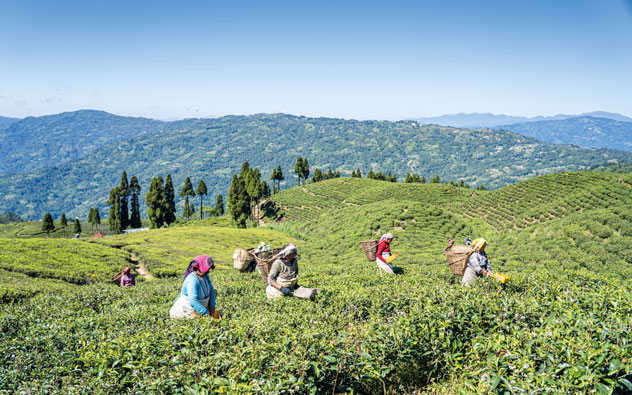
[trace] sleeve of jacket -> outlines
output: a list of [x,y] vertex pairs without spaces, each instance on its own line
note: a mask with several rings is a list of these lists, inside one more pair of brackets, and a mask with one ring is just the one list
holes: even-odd
[[481,261],[485,258],[483,256],[477,253],[472,253],[469,258],[468,261],[468,266],[472,268],[477,274],[481,274],[482,270],[484,270],[482,266],[485,264]]
[[283,264],[280,260],[276,259],[273,263],[270,270],[268,277],[268,284],[270,284],[276,281],[280,272],[281,267],[279,266]]
[[385,259],[382,257],[382,253],[386,246],[386,243],[382,242],[383,243],[379,243],[378,246],[376,254],[377,259],[378,259],[386,264],[387,263]]
[[188,277],[187,275],[186,284],[187,296],[188,296],[191,307],[196,310],[199,314],[203,315],[207,315],[208,311],[202,304],[199,300],[199,296],[198,281],[194,278],[195,274],[191,273]]

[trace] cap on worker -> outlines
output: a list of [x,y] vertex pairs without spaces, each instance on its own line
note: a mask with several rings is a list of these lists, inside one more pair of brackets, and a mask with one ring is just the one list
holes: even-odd
[[123,273],[127,274],[128,273],[132,270],[131,269],[130,267],[126,267],[123,269]]
[[207,273],[210,269],[215,269],[214,261],[209,256],[205,255],[201,255],[196,257],[191,261],[191,268],[196,269],[203,273]]
[[483,238],[476,238],[472,243],[471,250],[474,251],[479,251],[485,248],[487,241]]

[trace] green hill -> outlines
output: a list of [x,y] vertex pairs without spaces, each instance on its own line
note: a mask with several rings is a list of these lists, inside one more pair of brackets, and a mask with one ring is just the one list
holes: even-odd
[[13,211],[27,219],[39,219],[44,212],[63,213],[85,219],[90,207],[98,207],[103,212],[107,212],[105,203],[110,189],[119,184],[121,173],[125,170],[129,176],[137,176],[145,194],[152,176],[171,174],[178,188],[189,175],[194,183],[201,178],[205,180],[211,197],[221,193],[226,195],[232,175],[238,172],[244,160],[248,160],[251,166],[260,168],[265,179],[280,164],[285,174],[284,188],[294,185],[293,166],[298,156],[308,157],[311,168],[334,169],[345,175],[360,167],[365,175],[369,169],[386,172],[390,171],[402,181],[408,171],[423,175],[428,179],[438,174],[442,180],[462,180],[474,187],[480,185],[495,188],[541,174],[564,170],[573,170],[613,161],[632,161],[632,154],[620,151],[583,149],[575,146],[552,145],[509,132],[485,130],[473,130],[421,125],[413,121],[387,122],[298,117],[280,114],[259,114],[251,116],[229,116],[216,119],[196,119],[165,123],[160,131],[151,132],[104,146],[72,162],[27,173],[0,176],[0,212]]
[[[363,179],[334,179],[282,191],[265,203],[268,227],[236,230],[223,218],[194,221],[182,226],[90,240],[0,240],[2,269],[10,281],[0,311],[0,392],[189,393],[446,393],[623,393],[632,387],[632,348],[628,343],[631,310],[632,212],[629,208],[631,175],[595,172],[572,172],[542,176],[492,191],[480,191],[439,184],[402,184]],[[292,240],[300,248],[300,284],[323,290],[313,302],[287,298],[271,302],[265,298],[265,284],[258,273],[239,273],[230,267],[233,249],[254,247],[261,239],[278,247]],[[215,258],[218,267],[211,275],[223,321],[168,319],[168,311],[181,286],[181,276],[190,258],[206,252]],[[449,236],[461,240],[467,236],[488,238],[492,267],[513,277],[506,286],[484,277],[471,288],[462,287],[448,269],[442,251]],[[401,254],[394,264],[403,271],[402,275],[381,276],[374,262],[367,261],[358,243],[388,231],[395,233],[393,250]],[[139,282],[134,289],[120,289],[106,282],[110,274],[137,258],[158,278]],[[71,283],[95,271],[94,280]]]
[[6,121],[0,120],[0,174],[27,172],[42,168],[46,168],[73,161],[86,156],[97,149],[109,143],[126,140],[144,133],[156,131],[161,129],[163,122],[148,119],[118,116],[101,111],[87,110],[37,117],[28,117],[20,120],[12,119]]

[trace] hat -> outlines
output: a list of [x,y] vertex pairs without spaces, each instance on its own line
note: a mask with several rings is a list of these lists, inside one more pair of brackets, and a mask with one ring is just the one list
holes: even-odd
[[483,238],[478,238],[473,241],[471,248],[472,251],[479,251],[485,248],[487,241]]
[[128,273],[132,270],[131,269],[130,267],[126,267],[123,269],[123,273]]
[[191,262],[191,268],[196,269],[203,273],[207,273],[210,269],[215,269],[214,261],[209,256],[205,255],[201,255],[194,258]]

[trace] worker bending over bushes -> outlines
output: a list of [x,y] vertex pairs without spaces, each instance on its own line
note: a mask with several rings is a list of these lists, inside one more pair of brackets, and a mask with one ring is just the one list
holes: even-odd
[[381,237],[378,243],[376,255],[376,262],[379,268],[383,271],[387,273],[394,273],[392,264],[387,262],[386,258],[391,256],[390,248],[390,244],[395,236],[391,233],[384,233]]
[[471,249],[471,253],[468,260],[466,269],[462,279],[462,284],[468,286],[472,284],[477,278],[483,275],[491,275],[492,271],[490,263],[485,252],[485,249],[487,242],[484,238],[478,238],[472,242]]
[[215,310],[216,303],[215,298],[215,291],[208,275],[209,270],[216,268],[213,261],[208,255],[201,255],[193,259],[190,263],[185,274],[182,287],[179,296],[170,310],[170,317],[175,318],[194,318],[202,316],[217,318],[219,313]]
[[278,257],[272,264],[268,277],[268,285],[266,289],[266,296],[270,299],[286,296],[291,296],[294,290],[299,287],[297,286],[298,272],[298,266],[297,247],[291,242],[280,252]]

